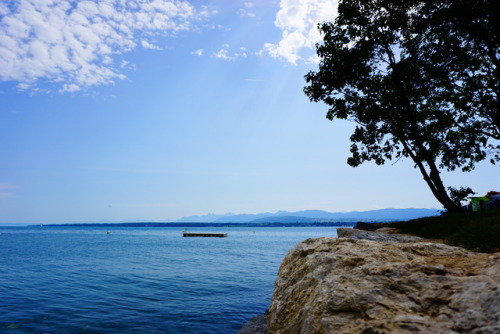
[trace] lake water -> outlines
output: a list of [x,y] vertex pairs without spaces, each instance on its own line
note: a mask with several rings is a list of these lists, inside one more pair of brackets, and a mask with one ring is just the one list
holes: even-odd
[[189,228],[187,232],[218,232],[229,233],[227,238],[182,238],[182,228],[164,227],[25,227],[21,228],[0,228],[0,333],[236,333],[247,320],[264,312],[269,305],[275,279],[280,263],[290,248],[304,239],[326,236],[336,238],[336,227],[267,227]]

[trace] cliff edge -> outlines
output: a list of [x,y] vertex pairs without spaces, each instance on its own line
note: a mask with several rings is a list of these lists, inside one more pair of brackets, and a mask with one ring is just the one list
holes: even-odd
[[349,238],[343,238],[344,233],[339,228],[339,238],[308,239],[292,248],[282,263],[275,284],[274,292],[267,318],[267,333],[359,333],[366,334],[399,333],[470,333],[477,334],[500,333],[500,253],[492,254],[473,253],[457,247],[410,238],[406,240],[397,240],[381,233],[382,241],[365,240],[377,238],[365,233],[377,233],[360,231],[363,235],[356,236],[357,232],[345,231]]

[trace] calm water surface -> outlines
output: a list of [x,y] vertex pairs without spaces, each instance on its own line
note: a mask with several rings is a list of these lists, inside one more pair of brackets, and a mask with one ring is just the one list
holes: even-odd
[[278,228],[270,227],[190,228],[188,232],[228,232],[228,238],[182,238],[182,228],[121,227],[26,227],[22,228],[0,228],[0,333],[236,333],[249,318],[263,313],[269,305],[276,273],[283,258],[292,246],[307,238],[336,235],[336,227],[306,227]]

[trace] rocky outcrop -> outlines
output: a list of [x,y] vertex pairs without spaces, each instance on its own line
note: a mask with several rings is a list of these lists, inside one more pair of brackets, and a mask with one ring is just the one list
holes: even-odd
[[413,240],[409,243],[392,240],[380,241],[363,240],[359,234],[349,236],[360,239],[336,238],[309,239],[295,246],[286,256],[279,270],[271,305],[269,309],[267,327],[268,333],[360,333],[364,334],[401,333],[500,333],[500,254],[480,254],[441,244]]
[[238,334],[266,334],[267,317],[267,313],[250,319],[238,332]]
[[347,238],[359,240],[369,240],[383,242],[396,242],[400,243],[407,242],[422,241],[423,239],[419,237],[409,235],[397,234],[397,229],[389,228],[385,227],[376,230],[375,232],[348,228],[338,228],[337,233],[339,238]]
[[385,227],[389,227],[393,224],[389,223],[371,223],[361,222],[357,222],[354,226],[353,228],[356,229],[364,230],[369,231],[375,231],[378,229]]

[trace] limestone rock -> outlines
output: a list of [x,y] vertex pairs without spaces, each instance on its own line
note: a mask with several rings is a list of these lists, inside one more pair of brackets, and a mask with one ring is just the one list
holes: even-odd
[[360,333],[364,334],[401,333],[462,333],[487,334],[500,333],[500,254],[481,254],[469,252],[461,248],[435,243],[422,242],[404,243],[389,243],[341,238],[320,238],[307,240],[293,247],[283,261],[279,271],[269,312],[267,327],[268,333]]
[[238,332],[237,334],[266,334],[267,315],[261,315],[250,319]]
[[375,231],[376,232],[347,228],[338,228],[337,231],[338,237],[348,238],[362,240],[360,239],[369,240],[383,242],[406,242],[419,241],[423,240],[422,238],[410,235],[396,234],[380,233],[388,230],[383,230],[379,232],[379,230]]
[[361,222],[357,222],[353,228],[367,231],[374,231],[380,228],[386,227],[390,227],[391,225],[391,223],[371,223]]
[[381,227],[383,228],[376,229],[375,232],[379,233],[394,234],[398,234],[402,232],[397,228],[391,227]]

